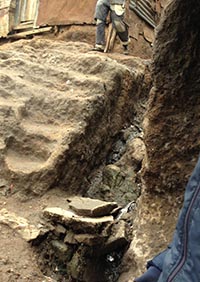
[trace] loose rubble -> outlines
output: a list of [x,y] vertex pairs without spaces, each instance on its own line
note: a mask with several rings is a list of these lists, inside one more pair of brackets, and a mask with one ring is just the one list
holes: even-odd
[[[123,218],[116,221],[111,213],[118,208],[118,213],[122,209],[114,202],[105,202],[93,199],[81,197],[75,197],[66,200],[71,205],[69,210],[58,207],[48,207],[43,210],[43,218],[51,229],[47,235],[38,238],[32,243],[36,248],[39,258],[41,264],[41,268],[45,275],[55,278],[59,281],[73,281],[102,282],[111,281],[107,272],[111,265],[113,265],[112,274],[112,280],[116,282],[117,271],[122,255],[130,244],[130,233],[131,227]],[[113,280],[114,272],[116,276]]]
[[0,210],[0,223],[3,224],[7,225],[11,228],[17,231],[22,237],[24,239],[29,242],[30,241],[37,238],[40,234],[41,230],[33,225],[30,224],[26,218],[20,217],[13,213],[8,211],[4,208]]

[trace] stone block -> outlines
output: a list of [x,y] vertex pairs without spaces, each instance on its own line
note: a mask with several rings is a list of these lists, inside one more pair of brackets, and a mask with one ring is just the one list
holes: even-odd
[[92,217],[97,217],[109,215],[112,210],[117,207],[117,203],[113,202],[107,202],[96,199],[87,198],[81,197],[77,197],[78,196],[68,199],[70,208],[74,211],[79,215],[87,216]]

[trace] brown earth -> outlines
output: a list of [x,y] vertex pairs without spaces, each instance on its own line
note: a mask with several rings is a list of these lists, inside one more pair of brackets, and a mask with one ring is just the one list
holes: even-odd
[[2,225],[0,229],[1,250],[0,261],[0,280],[3,281],[46,281],[42,274],[38,269],[37,263],[32,249],[16,232],[11,229],[7,227]]
[[[130,37],[129,50],[129,55],[131,56],[138,57],[144,59],[150,59],[152,56],[152,44],[154,40],[154,30],[146,24],[138,17],[134,14],[131,14],[131,21],[135,24],[130,27],[129,32]],[[42,37],[52,38],[52,40],[56,40],[71,41],[75,42],[79,41],[87,43],[91,45],[90,48],[94,47],[95,41],[95,32],[96,28],[94,24],[92,25],[71,25],[63,27],[63,26],[59,27],[59,32],[53,32],[47,35],[44,34]],[[123,50],[119,38],[116,38],[114,48],[110,53],[117,53],[122,54]],[[106,31],[107,33],[107,28]]]

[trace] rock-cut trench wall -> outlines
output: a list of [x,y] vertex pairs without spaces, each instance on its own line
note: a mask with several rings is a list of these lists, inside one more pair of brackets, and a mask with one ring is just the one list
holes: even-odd
[[153,78],[154,84],[150,94],[148,109],[144,122],[145,132],[145,139],[147,150],[147,160],[144,170],[144,177],[146,184],[148,190],[161,191],[167,190],[174,191],[184,188],[190,174],[196,162],[200,149],[200,132],[199,128],[200,112],[200,41],[200,24],[199,20],[200,6],[199,2],[192,0],[177,0],[170,3],[166,9],[160,24],[157,30],[154,52],[153,73]]
[[[180,208],[182,201],[183,190],[197,159],[199,153],[199,149],[200,132],[199,128],[200,108],[200,76],[199,72],[200,28],[199,18],[200,4],[195,1],[185,1],[177,0],[171,2],[166,9],[156,33],[156,41],[154,46],[153,67],[153,86],[150,92],[147,111],[144,120],[144,139],[146,146],[147,153],[146,158],[143,163],[143,177],[146,189],[142,194],[138,202],[136,214],[133,225],[133,239],[130,248],[123,260],[124,269],[120,277],[119,282],[125,281],[127,277],[132,281],[136,277],[142,274],[145,270],[146,262],[163,250],[171,241]],[[163,193],[155,193],[157,191]]]

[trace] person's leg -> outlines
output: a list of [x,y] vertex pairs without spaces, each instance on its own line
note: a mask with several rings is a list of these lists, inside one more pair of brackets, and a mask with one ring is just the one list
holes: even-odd
[[111,18],[113,26],[116,30],[117,34],[119,37],[122,44],[124,50],[124,54],[128,54],[129,35],[128,30],[128,25],[124,22],[123,17],[125,15],[117,15],[115,10],[112,10],[111,13]]
[[105,42],[105,31],[107,15],[108,15],[110,8],[109,4],[109,0],[98,0],[96,6],[95,12],[96,28],[96,37],[95,48],[92,49],[96,50],[95,49],[98,51],[102,51],[104,50]]
[[96,24],[96,38],[95,47],[100,49],[104,50],[105,42],[105,28],[106,24],[105,21],[103,21],[99,19],[97,19]]

